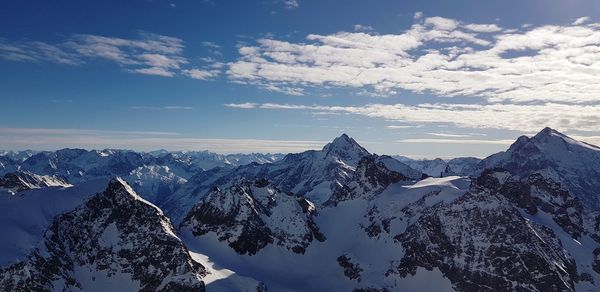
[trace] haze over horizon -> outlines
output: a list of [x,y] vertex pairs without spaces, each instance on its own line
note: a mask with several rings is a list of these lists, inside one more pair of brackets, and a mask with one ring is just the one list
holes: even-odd
[[521,135],[531,136],[548,126],[577,139],[600,146],[600,1],[505,1],[501,3],[426,1],[399,4],[394,1],[359,2],[283,0],[267,1],[141,1],[92,3],[69,1],[64,5],[10,1],[0,3],[0,108],[0,150],[53,150],[61,148],[156,150],[207,150],[220,153],[278,152],[286,153],[318,148],[345,132],[371,152],[420,158],[483,157],[504,150]]

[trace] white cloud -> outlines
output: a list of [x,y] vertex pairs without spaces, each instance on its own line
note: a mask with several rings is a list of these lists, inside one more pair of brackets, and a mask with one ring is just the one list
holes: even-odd
[[386,128],[391,129],[401,129],[414,128],[417,126],[403,125],[390,125],[386,126]]
[[[431,93],[443,97],[466,96],[489,102],[503,102],[522,103],[533,102],[578,103],[598,102],[600,94],[600,24],[572,26],[547,25],[526,27],[515,30],[504,30],[494,24],[471,24],[440,17],[428,17],[402,33],[378,35],[361,32],[342,32],[326,35],[308,34],[305,42],[294,42],[271,39],[259,39],[256,45],[249,45],[239,48],[240,57],[229,65],[227,73],[231,81],[255,85],[261,88],[301,88],[326,86],[355,88],[372,95],[392,95],[404,90],[420,93]],[[302,90],[294,90],[295,94],[303,94]]]
[[424,22],[425,24],[444,31],[452,31],[459,27],[457,26],[459,25],[458,21],[452,19],[440,17],[427,17]]
[[299,7],[299,2],[296,0],[284,0],[284,5],[286,9],[291,10],[295,9]]
[[212,69],[213,70],[195,69],[185,69],[187,70],[182,70],[182,74],[192,78],[195,79],[202,80],[206,80],[211,79],[216,77],[221,73],[219,72],[221,71]]
[[165,77],[172,77],[176,74],[167,69],[160,67],[150,67],[146,68],[142,68],[131,70],[131,72],[133,72],[148,75],[153,75]]
[[591,20],[591,18],[587,16],[585,16],[583,17],[578,18],[571,24],[576,25],[580,25],[585,23]]
[[483,105],[471,104],[421,104],[417,105],[393,104],[369,104],[358,106],[333,106],[263,103],[265,104],[255,104],[252,108],[279,110],[303,110],[307,111],[352,114],[373,118],[417,124],[423,123],[452,125],[460,128],[483,129],[499,129],[532,132],[536,132],[547,126],[563,131],[573,130],[578,131],[596,131],[600,126],[600,105],[572,105],[551,103],[540,105],[526,105],[492,104]]
[[186,64],[189,62],[185,58],[177,56],[168,56],[157,54],[141,54],[140,57],[146,65],[155,67],[166,68],[170,68],[179,69],[181,64]]
[[250,109],[255,108],[259,105],[255,103],[251,103],[247,102],[249,103],[231,104],[233,103],[227,104],[224,105],[227,107],[235,108]]
[[357,31],[366,32],[375,30],[372,28],[374,27],[359,24],[355,24],[354,26],[354,30]]
[[503,29],[495,24],[467,24],[463,26],[469,30],[477,32],[497,32],[502,30]]
[[424,133],[426,134],[434,136],[443,137],[457,138],[472,137],[472,135],[458,134],[440,133]]
[[415,12],[415,13],[413,17],[415,19],[419,19],[423,17],[423,12],[419,11]]
[[173,105],[169,105],[167,106],[132,106],[131,109],[140,110],[192,110],[195,108],[188,106],[181,106]]

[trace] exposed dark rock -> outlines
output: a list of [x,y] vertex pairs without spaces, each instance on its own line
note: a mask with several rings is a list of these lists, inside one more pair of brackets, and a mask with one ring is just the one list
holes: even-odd
[[[207,273],[203,266],[193,261],[187,249],[175,234],[169,220],[160,210],[141,199],[120,178],[112,181],[104,192],[95,195],[79,208],[59,216],[53,222],[45,236],[44,248],[36,249],[25,261],[17,263],[0,271],[0,287],[5,291],[36,291],[85,289],[82,283],[95,281],[95,274],[111,276],[124,274],[133,281],[139,281],[140,291],[204,291],[204,284],[201,279]],[[92,271],[87,277],[85,273],[76,273],[80,269]]]
[[346,255],[342,255],[337,258],[337,261],[340,267],[342,267],[344,271],[344,275],[348,278],[352,280],[357,280],[357,282],[361,282],[361,273],[363,270],[360,266],[359,264],[352,263],[351,258]]

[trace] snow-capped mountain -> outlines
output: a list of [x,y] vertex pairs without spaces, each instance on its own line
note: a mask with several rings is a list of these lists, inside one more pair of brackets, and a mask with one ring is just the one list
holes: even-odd
[[290,192],[304,197],[308,200],[318,205],[326,203],[334,193],[347,186],[357,178],[355,174],[360,160],[365,157],[370,157],[390,166],[404,180],[419,180],[424,175],[397,161],[393,161],[387,156],[381,157],[371,154],[345,133],[324,146],[322,150],[311,150],[301,153],[289,154],[279,161],[263,164],[254,163],[238,167],[233,169],[219,168],[201,172],[189,179],[188,183],[170,197],[161,205],[175,222],[179,222],[187,213],[191,206],[198,202],[215,186],[222,186],[229,187],[241,178],[252,180],[266,179],[275,187],[284,192]]
[[414,169],[433,177],[440,177],[454,175],[470,175],[477,171],[477,166],[481,159],[473,157],[461,157],[448,160],[444,160],[440,158],[432,159],[412,159],[407,157],[395,155],[394,158],[404,163]]
[[39,175],[29,172],[22,172],[14,172],[8,173],[0,177],[0,191],[6,191],[13,194],[26,190],[45,187],[66,187],[71,185],[62,179],[54,176],[44,175]]
[[23,162],[23,161],[37,153],[39,152],[37,151],[30,150],[14,151],[10,151],[0,150],[0,156],[9,158],[17,162]]
[[148,161],[148,157],[133,151],[119,150],[104,150],[100,151],[96,150],[89,151],[82,149],[63,149],[52,152],[40,152],[28,158],[20,165],[20,169],[39,174],[59,176],[71,183],[76,183],[90,179],[99,177],[122,176],[127,175],[138,166],[143,165]]
[[210,192],[201,202],[194,206],[181,225],[183,230],[189,230],[195,236],[200,236],[210,232],[214,233],[220,240],[225,242],[238,253],[252,255],[269,244],[275,244],[286,248],[296,253],[304,253],[309,244],[314,240],[322,241],[325,239],[314,222],[316,211],[314,204],[303,198],[283,193],[272,185],[266,180],[248,181],[243,179],[224,191],[217,188]]
[[[26,186],[15,196],[0,196],[0,222],[4,223],[0,231],[12,235],[0,242],[0,290],[88,290],[92,289],[151,290],[187,290],[245,291],[494,291],[600,291],[600,212],[598,208],[600,149],[572,139],[551,129],[545,129],[533,138],[521,137],[506,151],[484,159],[460,158],[447,161],[433,159],[429,171],[437,171],[438,163],[445,168],[433,177],[395,158],[372,154],[347,135],[339,136],[320,150],[287,155],[280,160],[255,162],[245,165],[225,163],[206,170],[188,153],[157,152],[144,154],[116,150],[92,151],[70,149],[36,154],[16,166],[20,171],[27,164],[31,172],[15,172],[6,176],[6,186]],[[53,186],[47,180],[64,178],[61,174],[72,175],[73,181]],[[117,173],[126,173],[123,179],[108,179]]]
[[103,150],[63,149],[55,151],[47,151],[35,152],[30,150],[17,152],[11,151],[2,151],[0,157],[0,175],[18,171],[50,177],[73,184],[101,178],[122,177],[149,200],[156,204],[179,189],[191,177],[199,172],[217,167],[233,167],[252,162],[261,163],[269,163],[280,159],[282,154],[233,154],[225,155],[202,151],[177,152],[159,151],[148,153],[142,153],[126,150],[107,149]]
[[110,181],[106,190],[92,197],[84,204],[74,210],[56,217],[44,236],[44,242],[23,261],[0,270],[0,286],[4,291],[47,290],[57,291],[64,290],[120,290],[177,291],[205,291],[202,279],[207,273],[203,266],[192,259],[187,249],[176,235],[168,218],[157,208],[141,198],[120,178]]
[[187,179],[179,176],[167,166],[153,165],[144,165],[132,170],[129,175],[123,178],[138,192],[144,194],[144,198],[159,205],[161,201],[176,191],[187,182]]
[[18,167],[16,162],[11,158],[7,156],[0,156],[0,175],[10,172],[12,172],[17,171]]
[[171,167],[178,175],[183,177],[188,178],[200,171],[205,170],[209,170],[216,167],[235,167],[248,164],[255,162],[260,164],[267,163],[271,163],[281,159],[284,154],[263,154],[259,153],[243,154],[220,154],[207,151],[187,151],[165,152],[160,151],[151,153],[157,158],[157,164]]
[[546,128],[531,138],[522,135],[510,147],[507,151],[495,154],[485,159],[478,165],[479,171],[496,167],[501,167],[518,176],[525,177],[533,173],[540,173],[545,177],[551,178],[575,195],[581,198],[583,202],[595,210],[600,212],[600,148],[586,143],[575,140],[550,128]]

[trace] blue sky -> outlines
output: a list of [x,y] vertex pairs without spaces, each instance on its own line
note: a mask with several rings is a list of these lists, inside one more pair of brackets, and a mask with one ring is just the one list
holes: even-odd
[[207,149],[219,152],[293,152],[320,146],[345,131],[372,152],[420,157],[484,156],[505,149],[517,136],[533,134],[548,125],[584,141],[600,144],[600,27],[600,2],[596,1],[244,1],[0,1],[0,149],[55,149],[63,147],[153,149]]

